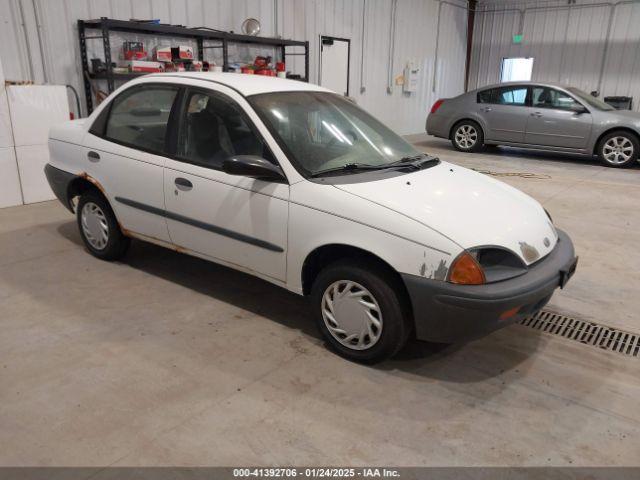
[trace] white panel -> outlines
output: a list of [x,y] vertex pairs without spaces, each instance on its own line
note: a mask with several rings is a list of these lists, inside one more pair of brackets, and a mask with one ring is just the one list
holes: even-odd
[[3,85],[0,88],[0,148],[4,148],[13,146],[13,137],[12,132],[6,91]]
[[22,199],[14,148],[0,148],[0,208],[22,204]]
[[4,148],[13,146],[13,136],[12,134],[7,95],[5,88],[5,80],[3,72],[2,64],[0,61],[0,148]]
[[55,199],[55,196],[50,188],[45,176],[44,168],[49,159],[48,145],[31,145],[29,146],[17,146],[15,149],[20,177],[25,204],[38,202]]
[[65,86],[8,86],[7,91],[15,144],[17,146],[47,144],[49,130],[52,125],[69,120],[69,112]]

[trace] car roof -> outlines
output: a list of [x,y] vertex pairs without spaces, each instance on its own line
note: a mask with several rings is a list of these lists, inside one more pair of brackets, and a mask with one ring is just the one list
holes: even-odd
[[538,86],[565,89],[572,87],[568,85],[547,82],[525,81],[513,81],[511,82],[506,82],[483,86],[478,88],[473,91],[480,91],[493,88],[515,86],[525,85],[530,86]]
[[155,78],[165,78],[172,77],[196,80],[212,81],[227,86],[236,90],[243,95],[247,96],[264,93],[292,91],[314,91],[331,92],[331,90],[312,84],[298,80],[293,80],[254,74],[244,74],[221,72],[169,72],[146,75],[142,78],[151,82]]

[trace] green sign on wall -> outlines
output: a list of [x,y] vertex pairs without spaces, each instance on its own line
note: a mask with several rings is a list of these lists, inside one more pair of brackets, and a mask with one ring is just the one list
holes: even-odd
[[522,43],[523,39],[523,34],[514,34],[513,37],[513,42],[514,44],[518,44]]

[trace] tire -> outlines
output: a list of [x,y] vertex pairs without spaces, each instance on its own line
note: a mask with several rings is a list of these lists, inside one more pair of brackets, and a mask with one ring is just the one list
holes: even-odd
[[93,256],[103,260],[116,260],[123,257],[130,244],[130,239],[123,235],[112,209],[104,196],[96,192],[90,191],[82,194],[78,202],[76,210],[77,222],[81,237],[86,247]]
[[453,127],[451,135],[451,141],[454,148],[459,151],[466,152],[479,152],[483,146],[484,138],[482,129],[477,122],[470,120],[464,120],[459,122]]
[[[373,364],[392,357],[404,346],[412,330],[412,324],[407,304],[400,293],[402,291],[396,280],[383,269],[372,266],[363,261],[340,261],[323,268],[312,286],[311,299],[317,325],[329,347],[343,357],[360,363]],[[373,318],[378,321],[379,327],[372,321],[368,321],[369,329],[365,333],[367,318]],[[356,296],[337,300],[348,291]],[[341,329],[345,334],[335,330]],[[354,334],[358,336],[349,340]],[[329,300],[333,300],[331,307]]]
[[597,153],[600,160],[604,165],[615,168],[623,168],[628,167],[636,162],[640,153],[640,142],[637,136],[629,132],[622,130],[614,131],[607,134],[598,142]]

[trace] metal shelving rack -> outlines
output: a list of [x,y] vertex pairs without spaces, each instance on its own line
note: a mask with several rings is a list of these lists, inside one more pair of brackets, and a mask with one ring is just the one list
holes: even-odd
[[[96,20],[78,20],[78,30],[87,112],[91,113],[93,109],[93,98],[91,84],[92,79],[106,79],[109,94],[115,90],[115,80],[128,80],[144,74],[142,73],[113,73],[110,37],[110,32],[119,32],[193,39],[197,45],[197,59],[202,61],[204,56],[204,50],[210,48],[222,48],[223,71],[229,71],[228,44],[251,44],[279,48],[281,60],[286,63],[286,57],[294,55],[305,55],[305,73],[303,81],[308,81],[309,75],[309,42],[238,34],[201,28],[190,28],[172,25],[110,19],[103,17]],[[90,71],[86,41],[95,39],[102,39],[104,60],[106,67],[106,72],[95,74]],[[304,47],[304,53],[294,52],[287,53],[286,47]],[[220,41],[218,45],[207,46],[203,45],[206,40]],[[99,35],[87,36],[87,30],[99,30]]]

